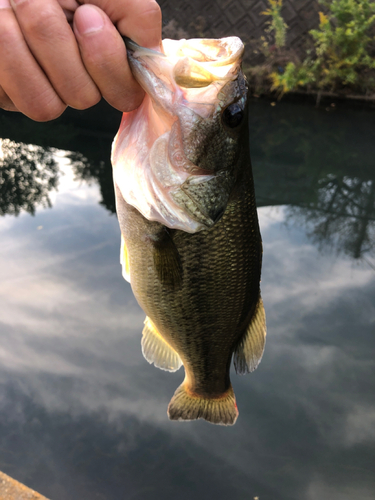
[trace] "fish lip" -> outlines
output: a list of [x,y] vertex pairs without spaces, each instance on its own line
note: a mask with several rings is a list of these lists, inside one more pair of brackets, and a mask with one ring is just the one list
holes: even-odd
[[134,51],[138,48],[141,47],[128,37],[121,35],[121,37],[123,40],[126,47],[127,51]]
[[167,58],[167,56],[161,52],[138,45],[138,44],[128,37],[121,35],[121,37],[123,40],[127,50],[133,56],[134,52],[138,51],[144,56],[151,56],[155,57]]
[[[170,76],[172,87],[175,92],[178,87],[180,90],[193,88],[207,87],[216,82],[236,79],[236,76],[231,77],[234,73],[238,73],[238,69],[241,65],[242,56],[244,47],[241,41],[238,37],[228,37],[223,39],[213,40],[220,43],[225,39],[227,44],[226,51],[233,45],[240,43],[241,47],[236,49],[235,53],[230,53],[216,60],[208,61],[213,66],[207,67],[203,65],[207,63],[195,59],[187,54],[179,54],[177,62],[176,59],[170,69]],[[178,51],[174,53],[170,54],[167,48],[167,55],[162,51],[166,49],[158,50],[152,49],[141,46],[128,37],[121,35],[127,50],[127,55],[131,66],[137,62],[149,72],[150,68],[145,60],[146,57],[155,62],[158,59],[163,66],[171,57],[177,57]],[[196,39],[186,40],[185,39],[178,41],[168,40],[171,42],[185,42],[185,45],[198,40],[204,42],[206,39]],[[215,70],[219,65],[226,69],[229,65],[233,66],[222,75]],[[195,71],[201,74],[201,79],[192,77],[188,77]],[[238,42],[227,42],[233,38]],[[181,51],[184,46],[179,49]]]
[[153,86],[153,84],[150,89],[145,88],[134,73],[135,66],[136,68],[137,66],[139,71],[144,77],[146,74],[150,75],[152,74],[154,78],[157,78],[162,84],[162,81],[149,66],[147,62],[147,57],[151,58],[151,60],[155,60],[157,58],[162,60],[166,60],[169,58],[164,54],[156,50],[143,47],[139,45],[135,42],[129,38],[121,35],[126,47],[128,61],[132,71],[133,75],[140,85],[142,86],[146,93],[151,93],[150,91]]
[[[172,118],[177,117],[178,113],[177,108],[184,107],[187,103],[183,91],[171,77],[170,86],[157,74],[152,66],[155,64],[158,66],[157,60],[164,64],[168,61],[169,57],[163,53],[156,50],[143,47],[139,45],[128,37],[122,36],[124,42],[127,50],[127,57],[132,72],[135,79],[154,103],[160,106],[164,111],[168,115]],[[163,87],[164,91],[159,93],[155,90],[159,87]],[[198,117],[200,116],[192,110],[189,111]]]

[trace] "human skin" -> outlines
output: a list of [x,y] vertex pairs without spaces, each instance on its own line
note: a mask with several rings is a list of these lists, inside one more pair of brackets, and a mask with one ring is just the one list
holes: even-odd
[[161,11],[155,0],[81,0],[78,4],[77,0],[0,0],[0,108],[12,111],[19,111],[35,121],[50,121],[61,115],[67,106],[77,109],[86,109],[94,105],[103,97],[114,107],[122,111],[130,111],[139,106],[142,101],[144,93],[132,76],[127,60],[125,46],[120,34],[125,35],[140,45],[151,48],[159,48],[161,41]]

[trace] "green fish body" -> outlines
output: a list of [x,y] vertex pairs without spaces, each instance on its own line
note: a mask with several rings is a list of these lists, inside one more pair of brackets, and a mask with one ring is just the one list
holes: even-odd
[[[232,357],[238,373],[247,373],[256,368],[263,354],[266,333],[265,316],[260,290],[262,247],[257,215],[248,140],[247,107],[247,84],[240,68],[243,47],[239,39],[232,37],[228,39],[171,42],[173,50],[168,46],[166,56],[128,43],[128,57],[134,75],[147,93],[141,109],[125,114],[113,147],[112,159],[118,216],[122,235],[121,256],[124,277],[130,281],[135,297],[147,315],[142,338],[142,351],[147,360],[162,369],[174,371],[184,366],[186,379],[176,391],[168,407],[169,418],[175,420],[191,420],[202,418],[212,423],[230,425],[236,421],[238,412],[229,374]],[[149,118],[150,113],[162,118]]]

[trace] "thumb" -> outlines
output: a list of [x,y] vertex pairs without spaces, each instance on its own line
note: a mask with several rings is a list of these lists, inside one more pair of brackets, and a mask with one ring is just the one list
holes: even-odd
[[93,4],[103,10],[122,35],[125,35],[141,46],[160,50],[161,46],[161,35],[162,21],[161,10],[158,4],[155,0],[81,0],[80,4]]
[[80,50],[83,62],[87,71],[99,89],[102,95],[112,106],[121,111],[130,111],[139,106],[143,99],[144,92],[134,78],[128,64],[125,45],[119,33],[109,18],[102,10],[95,6],[87,4],[79,7],[74,14],[73,28]]

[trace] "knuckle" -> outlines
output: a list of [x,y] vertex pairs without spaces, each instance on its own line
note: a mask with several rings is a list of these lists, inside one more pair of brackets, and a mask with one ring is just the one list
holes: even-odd
[[35,107],[30,110],[25,110],[24,114],[25,114],[30,118],[35,121],[40,122],[45,122],[53,120],[59,117],[64,111],[67,107],[62,103],[51,103],[46,106]]
[[65,109],[65,107],[61,108],[63,109],[57,110],[50,110],[48,111],[44,110],[44,111],[33,114],[28,115],[31,119],[37,122],[46,122],[54,120],[58,118],[62,114]]
[[69,85],[59,91],[60,95],[67,105],[75,109],[79,109],[81,110],[89,108],[98,103],[101,97],[99,91],[95,85],[91,80],[83,80],[82,75],[76,77],[75,81],[73,80],[69,80],[68,84]]
[[56,37],[64,38],[64,31],[61,29],[62,25],[61,21],[55,10],[46,4],[46,6],[38,11],[38,15],[29,15],[23,22],[25,31],[30,35],[38,39],[46,40],[56,39]]
[[144,7],[143,12],[147,14],[151,17],[152,16],[158,17],[160,16],[161,18],[161,8],[160,6],[156,1],[152,0],[147,4],[148,5]]
[[144,92],[140,87],[133,89],[128,87],[119,91],[114,91],[114,89],[110,89],[111,91],[107,92],[103,92],[103,96],[108,103],[113,107],[118,110],[124,112],[129,112],[134,110],[140,106],[144,98]]
[[75,109],[82,110],[87,109],[93,106],[99,102],[102,96],[98,93],[94,93],[96,94],[88,95],[82,95],[82,97],[74,100],[70,100],[68,103],[69,106]]
[[118,109],[125,112],[133,111],[139,107],[143,101],[144,97],[144,93],[141,88],[140,91],[132,94],[131,97],[128,95],[123,95],[121,100],[117,97],[114,102],[113,106]]
[[153,26],[161,24],[161,20],[162,14],[160,6],[154,1],[150,1],[142,10],[142,11],[139,16],[146,20],[147,20],[147,24]]
[[21,100],[18,107],[19,107],[20,111],[30,118],[35,121],[42,122],[50,121],[57,118],[62,114],[66,107],[54,90],[48,86],[42,86],[37,89],[34,88],[27,96],[27,98],[24,96],[20,97]]
[[17,111],[17,109],[13,102],[11,100],[4,91],[0,88],[0,108],[7,111]]

